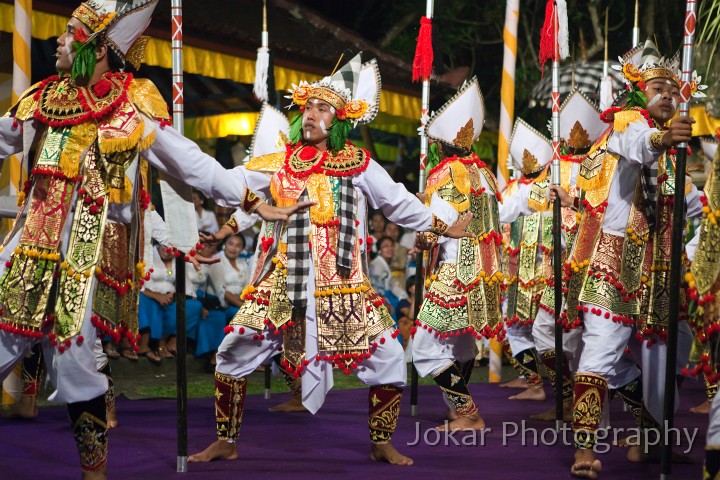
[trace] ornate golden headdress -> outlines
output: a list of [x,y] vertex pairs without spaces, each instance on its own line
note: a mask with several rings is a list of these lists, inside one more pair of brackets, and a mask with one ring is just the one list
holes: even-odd
[[113,0],[91,0],[80,4],[75,10],[72,15],[91,30],[90,40],[97,37],[102,37],[104,43],[116,53],[121,59],[130,63],[136,68],[140,67],[149,38],[141,36],[149,24],[154,10],[160,0],[129,0],[125,1]]

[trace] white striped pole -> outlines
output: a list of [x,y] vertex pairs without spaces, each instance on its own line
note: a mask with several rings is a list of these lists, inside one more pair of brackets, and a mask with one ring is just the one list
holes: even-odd
[[[185,279],[185,257],[181,255],[176,258],[176,287],[177,333],[176,337],[177,349],[176,361],[177,387],[177,453],[176,472],[181,473],[186,473],[188,469],[187,434],[187,374],[186,361],[187,347],[185,302],[186,298]],[[182,134],[184,130],[183,68],[182,41],[182,26],[183,22],[182,9],[182,0],[171,0],[172,33],[172,76],[173,126]]]
[[[15,0],[13,40],[13,75],[11,104],[16,104],[23,92],[29,88],[31,80],[31,55],[30,50],[32,25],[31,21],[32,9],[32,0]],[[0,187],[0,192],[4,195],[17,195],[22,177],[22,163],[19,156],[12,155],[4,162],[2,180]],[[18,401],[22,393],[22,361],[2,383],[2,405],[10,405]],[[0,232],[2,236],[12,228],[13,219],[3,219],[0,228]]]
[[509,155],[509,139],[511,134],[514,114],[515,74],[517,47],[517,32],[519,17],[519,0],[507,0],[506,8],[505,23],[503,31],[504,50],[501,89],[501,99],[500,122],[498,145],[498,161],[497,174],[498,185],[501,190],[509,178],[507,163]]

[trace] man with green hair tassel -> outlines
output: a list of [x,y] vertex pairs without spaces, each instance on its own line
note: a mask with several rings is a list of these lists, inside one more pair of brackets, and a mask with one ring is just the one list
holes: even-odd
[[[109,380],[97,367],[104,356],[98,338],[107,335],[137,343],[137,294],[146,274],[143,253],[149,244],[150,216],[143,215],[149,204],[146,175],[150,164],[166,175],[163,189],[165,213],[188,231],[194,231],[195,215],[190,202],[177,193],[180,180],[232,206],[243,205],[247,190],[230,179],[223,167],[171,127],[167,105],[151,81],[136,79],[123,69],[128,62],[139,68],[147,41],[142,35],[159,0],[92,0],[77,6],[58,40],[55,66],[59,73],[32,86],[0,121],[0,161],[17,152],[33,164],[26,166],[29,176],[18,196],[19,215],[0,249],[0,381],[37,345],[41,346],[55,390],[49,400],[67,405],[84,479],[106,479],[108,429],[105,398]],[[301,203],[285,210],[256,202],[252,209],[265,219],[286,220],[291,213],[308,205]],[[198,238],[173,232],[171,244],[189,253],[195,246]]]
[[[368,152],[347,141],[348,132],[358,123],[369,123],[379,110],[380,78],[375,60],[362,65],[359,54],[332,76],[311,84],[302,82],[291,90],[293,102],[301,107],[302,114],[293,119],[282,151],[254,157],[233,177],[255,194],[272,200],[277,206],[288,207],[306,199],[315,203],[308,212],[293,219],[289,224],[266,226],[253,280],[241,295],[244,302],[228,328],[218,352],[215,377],[217,440],[202,452],[189,456],[191,462],[238,458],[237,443],[245,398],[246,376],[282,349],[281,368],[302,382],[302,402],[312,414],[320,408],[332,383],[332,366],[347,374],[355,372],[360,380],[369,386],[369,428],[372,460],[410,466],[413,460],[399,453],[390,443],[398,419],[402,389],[407,381],[403,347],[395,339],[397,332],[381,297],[371,287],[365,268],[367,205],[380,210],[391,221],[417,231],[432,231],[439,235],[463,236],[467,220],[451,227],[433,215],[420,201],[393,180]],[[270,133],[273,144],[279,135],[277,128]],[[264,112],[257,128],[268,118]]]

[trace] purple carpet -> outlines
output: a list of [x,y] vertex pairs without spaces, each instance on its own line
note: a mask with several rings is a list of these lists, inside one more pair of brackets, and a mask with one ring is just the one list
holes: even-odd
[[[523,447],[522,422],[529,414],[551,407],[553,401],[537,402],[506,401],[509,391],[490,384],[473,384],[471,390],[491,431],[482,436],[460,435],[446,439],[430,430],[441,421],[445,406],[436,387],[420,387],[418,417],[410,418],[409,394],[404,397],[400,421],[392,443],[415,461],[412,467],[397,467],[370,461],[367,427],[367,389],[331,391],[319,415],[268,413],[267,407],[286,399],[287,395],[275,395],[268,402],[260,396],[250,396],[247,402],[240,444],[240,460],[189,465],[189,472],[176,475],[176,400],[118,400],[119,427],[110,434],[109,479],[251,479],[286,478],[314,480],[336,478],[371,479],[411,478],[415,480],[433,480],[482,476],[486,478],[553,480],[569,478],[573,447],[562,445],[563,437],[555,435],[552,425],[526,420]],[[78,462],[64,407],[43,408],[35,422],[0,421],[0,479],[79,479]],[[700,479],[708,417],[686,413],[689,407],[703,401],[703,392],[698,382],[687,381],[683,389],[680,410],[676,416],[675,427],[697,432],[689,453],[695,463],[691,465],[673,465],[672,476],[678,479]],[[188,402],[189,453],[203,449],[214,440],[214,411],[212,399],[193,399]],[[658,464],[634,464],[626,461],[624,449],[613,448],[610,452],[599,456],[603,463],[603,479],[657,479],[660,469]],[[623,411],[619,399],[610,402],[613,427],[632,427],[631,415]],[[678,452],[690,449],[688,439],[683,437]],[[416,438],[419,427],[422,442],[411,447]]]

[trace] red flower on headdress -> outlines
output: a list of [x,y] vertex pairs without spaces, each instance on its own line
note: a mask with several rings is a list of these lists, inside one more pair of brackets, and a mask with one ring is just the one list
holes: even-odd
[[89,37],[88,36],[85,31],[81,28],[76,28],[73,34],[73,39],[75,42],[82,43],[82,44],[86,43]]
[[638,81],[636,85],[637,85],[638,89],[639,89],[644,92],[646,88],[646,83],[643,81]]
[[341,121],[346,119],[346,112],[344,108],[341,108],[336,110],[336,115],[339,121],[340,119]]
[[92,86],[93,91],[97,97],[101,98],[106,96],[110,91],[112,87],[111,83],[106,79],[102,78]]

